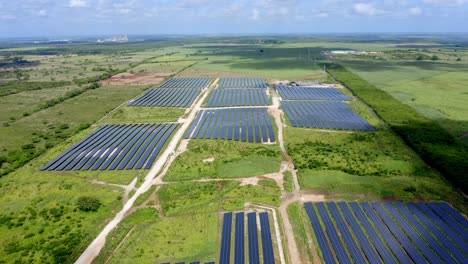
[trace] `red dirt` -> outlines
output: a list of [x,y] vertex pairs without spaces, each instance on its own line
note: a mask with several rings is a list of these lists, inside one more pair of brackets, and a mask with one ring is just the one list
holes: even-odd
[[107,79],[101,81],[102,84],[119,85],[146,85],[157,84],[164,80],[164,78],[170,76],[170,73],[166,73],[144,74],[137,74],[125,73],[121,73],[113,76]]

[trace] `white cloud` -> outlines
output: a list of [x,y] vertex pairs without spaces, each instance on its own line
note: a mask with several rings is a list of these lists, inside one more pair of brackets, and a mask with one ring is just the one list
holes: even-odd
[[82,0],[70,0],[68,6],[72,8],[81,8],[88,7],[89,5],[86,1]]
[[16,18],[16,16],[8,14],[0,14],[0,20],[15,20]]
[[422,14],[422,12],[421,8],[417,7],[413,7],[409,9],[409,14],[412,15],[418,15]]
[[380,14],[385,13],[383,10],[379,9],[376,8],[369,4],[363,3],[356,3],[358,4],[354,4],[353,8],[355,13],[362,15],[372,16]]
[[250,17],[254,20],[259,20],[259,11],[257,9],[253,9],[252,12],[252,16]]
[[468,3],[468,0],[424,0],[423,2],[429,5],[443,7],[451,7],[460,6]]

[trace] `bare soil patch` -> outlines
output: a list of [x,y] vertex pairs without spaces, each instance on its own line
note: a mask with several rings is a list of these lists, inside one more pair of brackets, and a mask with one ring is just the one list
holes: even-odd
[[107,79],[101,81],[102,84],[119,85],[146,85],[157,84],[164,80],[164,79],[172,74],[168,73],[163,73],[143,74],[121,73],[113,76]]

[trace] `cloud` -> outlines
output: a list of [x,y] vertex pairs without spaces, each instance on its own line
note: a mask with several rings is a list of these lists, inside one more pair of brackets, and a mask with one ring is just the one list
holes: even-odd
[[15,20],[16,18],[16,16],[8,14],[0,14],[0,20]]
[[408,10],[410,15],[418,15],[422,14],[422,12],[421,8],[417,7],[413,7]]
[[255,20],[259,20],[259,11],[257,9],[253,9],[252,12],[252,14],[251,19]]
[[70,0],[68,6],[72,8],[81,8],[88,7],[89,5],[86,1],[82,0]]
[[382,14],[386,12],[382,11],[384,10],[378,9],[369,4],[363,3],[356,3],[358,4],[354,4],[353,9],[356,14],[364,15],[368,16],[372,16]]
[[460,6],[466,4],[468,4],[468,0],[424,0],[423,2],[429,5],[441,7],[453,7]]

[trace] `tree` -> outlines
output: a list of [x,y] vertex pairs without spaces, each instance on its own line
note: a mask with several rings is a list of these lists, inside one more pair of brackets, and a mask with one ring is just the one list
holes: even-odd
[[94,197],[84,196],[82,196],[78,198],[77,205],[80,210],[86,212],[93,211],[97,211],[99,208],[101,204],[100,200]]
[[461,61],[461,58],[459,57],[455,60],[457,61]]
[[434,60],[439,60],[439,57],[435,55],[434,54],[431,58],[431,60],[436,61]]
[[423,60],[423,56],[421,55],[419,55],[416,60],[421,61],[419,60]]

